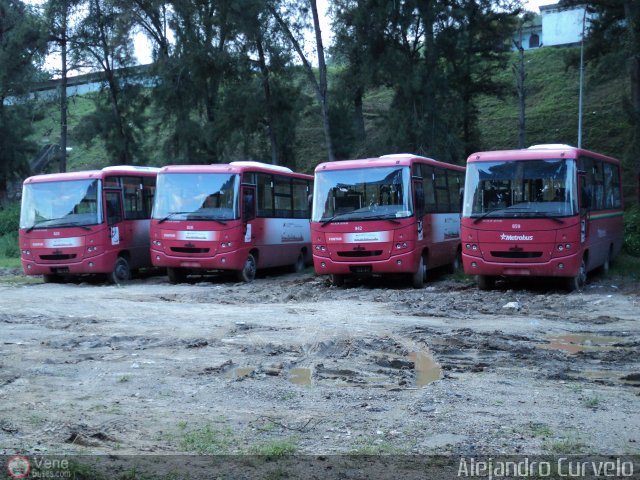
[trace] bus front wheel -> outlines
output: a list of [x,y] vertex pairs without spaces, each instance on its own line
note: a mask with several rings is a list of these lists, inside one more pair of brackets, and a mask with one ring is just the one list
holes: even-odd
[[330,280],[333,285],[337,287],[342,287],[344,284],[345,279],[344,275],[336,274],[332,274],[334,275],[330,275]]
[[495,278],[490,276],[483,275],[479,275],[477,279],[478,287],[480,290],[484,290],[485,291],[493,289],[495,285]]
[[587,275],[586,270],[586,265],[585,258],[583,257],[580,264],[577,274],[575,276],[567,278],[566,283],[566,288],[569,292],[578,291],[582,289],[586,284]]
[[305,270],[306,266],[304,253],[302,251],[298,256],[293,266],[293,271],[296,273],[301,273]]
[[257,267],[255,259],[253,255],[249,254],[246,260],[242,270],[238,271],[238,280],[246,283],[250,283],[255,279]]
[[120,285],[128,282],[131,278],[131,270],[128,262],[126,258],[120,256],[116,261],[114,268],[110,275],[110,279],[112,283]]
[[423,255],[422,257],[421,255],[418,267],[415,273],[411,275],[412,282],[412,286],[417,289],[423,288],[426,279],[427,271],[427,266]]
[[167,268],[167,275],[170,283],[174,284],[183,283],[185,282],[187,277],[187,273],[184,269],[176,268]]

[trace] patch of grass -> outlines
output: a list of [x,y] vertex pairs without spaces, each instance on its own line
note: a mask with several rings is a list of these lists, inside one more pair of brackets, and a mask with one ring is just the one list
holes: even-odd
[[587,397],[583,398],[582,403],[584,407],[594,409],[598,408],[602,403],[602,399],[599,397],[596,396],[592,397]]
[[280,395],[279,400],[284,401],[288,401],[293,399],[296,398],[296,393],[294,392],[285,392]]
[[21,268],[21,261],[19,257],[8,257],[0,255],[0,268]]
[[542,424],[530,423],[531,432],[532,436],[537,437],[549,437],[554,433],[549,426]]
[[586,446],[583,442],[578,439],[574,437],[566,437],[564,438],[558,439],[545,443],[544,448],[553,454],[578,454],[586,452]]
[[395,445],[384,439],[376,437],[360,437],[355,440],[353,447],[349,454],[354,455],[377,455],[406,454],[405,448]]
[[180,446],[186,451],[193,452],[200,454],[216,455],[227,454],[231,453],[237,444],[237,440],[229,427],[217,428],[210,425],[207,425],[199,429],[184,434],[180,442]]
[[294,454],[298,448],[298,440],[294,437],[289,437],[291,438],[274,440],[259,445],[253,446],[250,450],[252,454],[273,457],[281,457]]
[[0,284],[23,285],[41,284],[43,281],[41,277],[28,276],[20,275],[4,275],[0,277]]
[[120,383],[125,383],[130,381],[130,377],[126,375],[123,376],[118,379],[119,384]]
[[182,420],[178,422],[177,426],[179,429],[184,431],[188,425],[186,421]]
[[18,265],[20,265],[19,259],[20,255],[18,232],[16,231],[0,236],[0,257],[8,259],[15,259]]

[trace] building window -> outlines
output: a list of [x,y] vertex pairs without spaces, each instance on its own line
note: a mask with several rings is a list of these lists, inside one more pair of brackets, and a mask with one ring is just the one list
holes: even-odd
[[529,48],[538,48],[540,45],[540,40],[538,35],[537,34],[533,34],[530,36],[529,43]]

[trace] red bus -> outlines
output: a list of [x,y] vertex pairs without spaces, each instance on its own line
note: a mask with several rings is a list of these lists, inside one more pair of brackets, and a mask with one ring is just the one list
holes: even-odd
[[308,198],[312,189],[313,176],[293,172],[289,168],[250,161],[225,164],[177,166],[163,167],[158,176],[158,189],[154,206],[151,230],[152,242],[151,249],[152,261],[155,266],[166,267],[169,280],[173,283],[184,282],[189,274],[222,271],[234,271],[240,281],[251,282],[255,277],[257,269],[292,265],[295,271],[304,270],[310,254],[309,205]]
[[479,289],[491,289],[498,277],[531,276],[564,277],[568,290],[580,289],[586,282],[587,272],[601,266],[607,269],[611,261],[620,251],[623,240],[623,208],[620,177],[620,164],[618,160],[586,150],[563,145],[535,145],[527,149],[475,153],[468,157],[462,220],[463,263],[466,274],[478,275]]
[[461,193],[464,181],[464,168],[411,154],[397,154],[374,158],[323,163],[316,167],[311,228],[314,266],[317,273],[331,275],[331,281],[338,286],[343,285],[345,277],[405,273],[410,277],[415,288],[423,287],[428,269],[449,264],[457,268],[460,261],[460,219]]
[[150,167],[112,166],[102,170],[40,175],[27,178],[23,184],[19,237],[23,270],[28,275],[44,275],[44,282],[59,282],[66,278],[90,274],[106,274],[112,283],[123,283],[130,279],[133,270],[151,266],[149,251],[149,226],[158,169]]

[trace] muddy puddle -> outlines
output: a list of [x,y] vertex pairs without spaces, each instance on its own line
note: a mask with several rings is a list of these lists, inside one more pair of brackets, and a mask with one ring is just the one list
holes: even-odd
[[573,354],[581,352],[596,351],[610,351],[618,349],[616,345],[625,340],[623,337],[587,334],[566,334],[562,335],[548,335],[546,339],[550,342],[546,344],[537,344],[538,348],[563,351],[567,353]]

